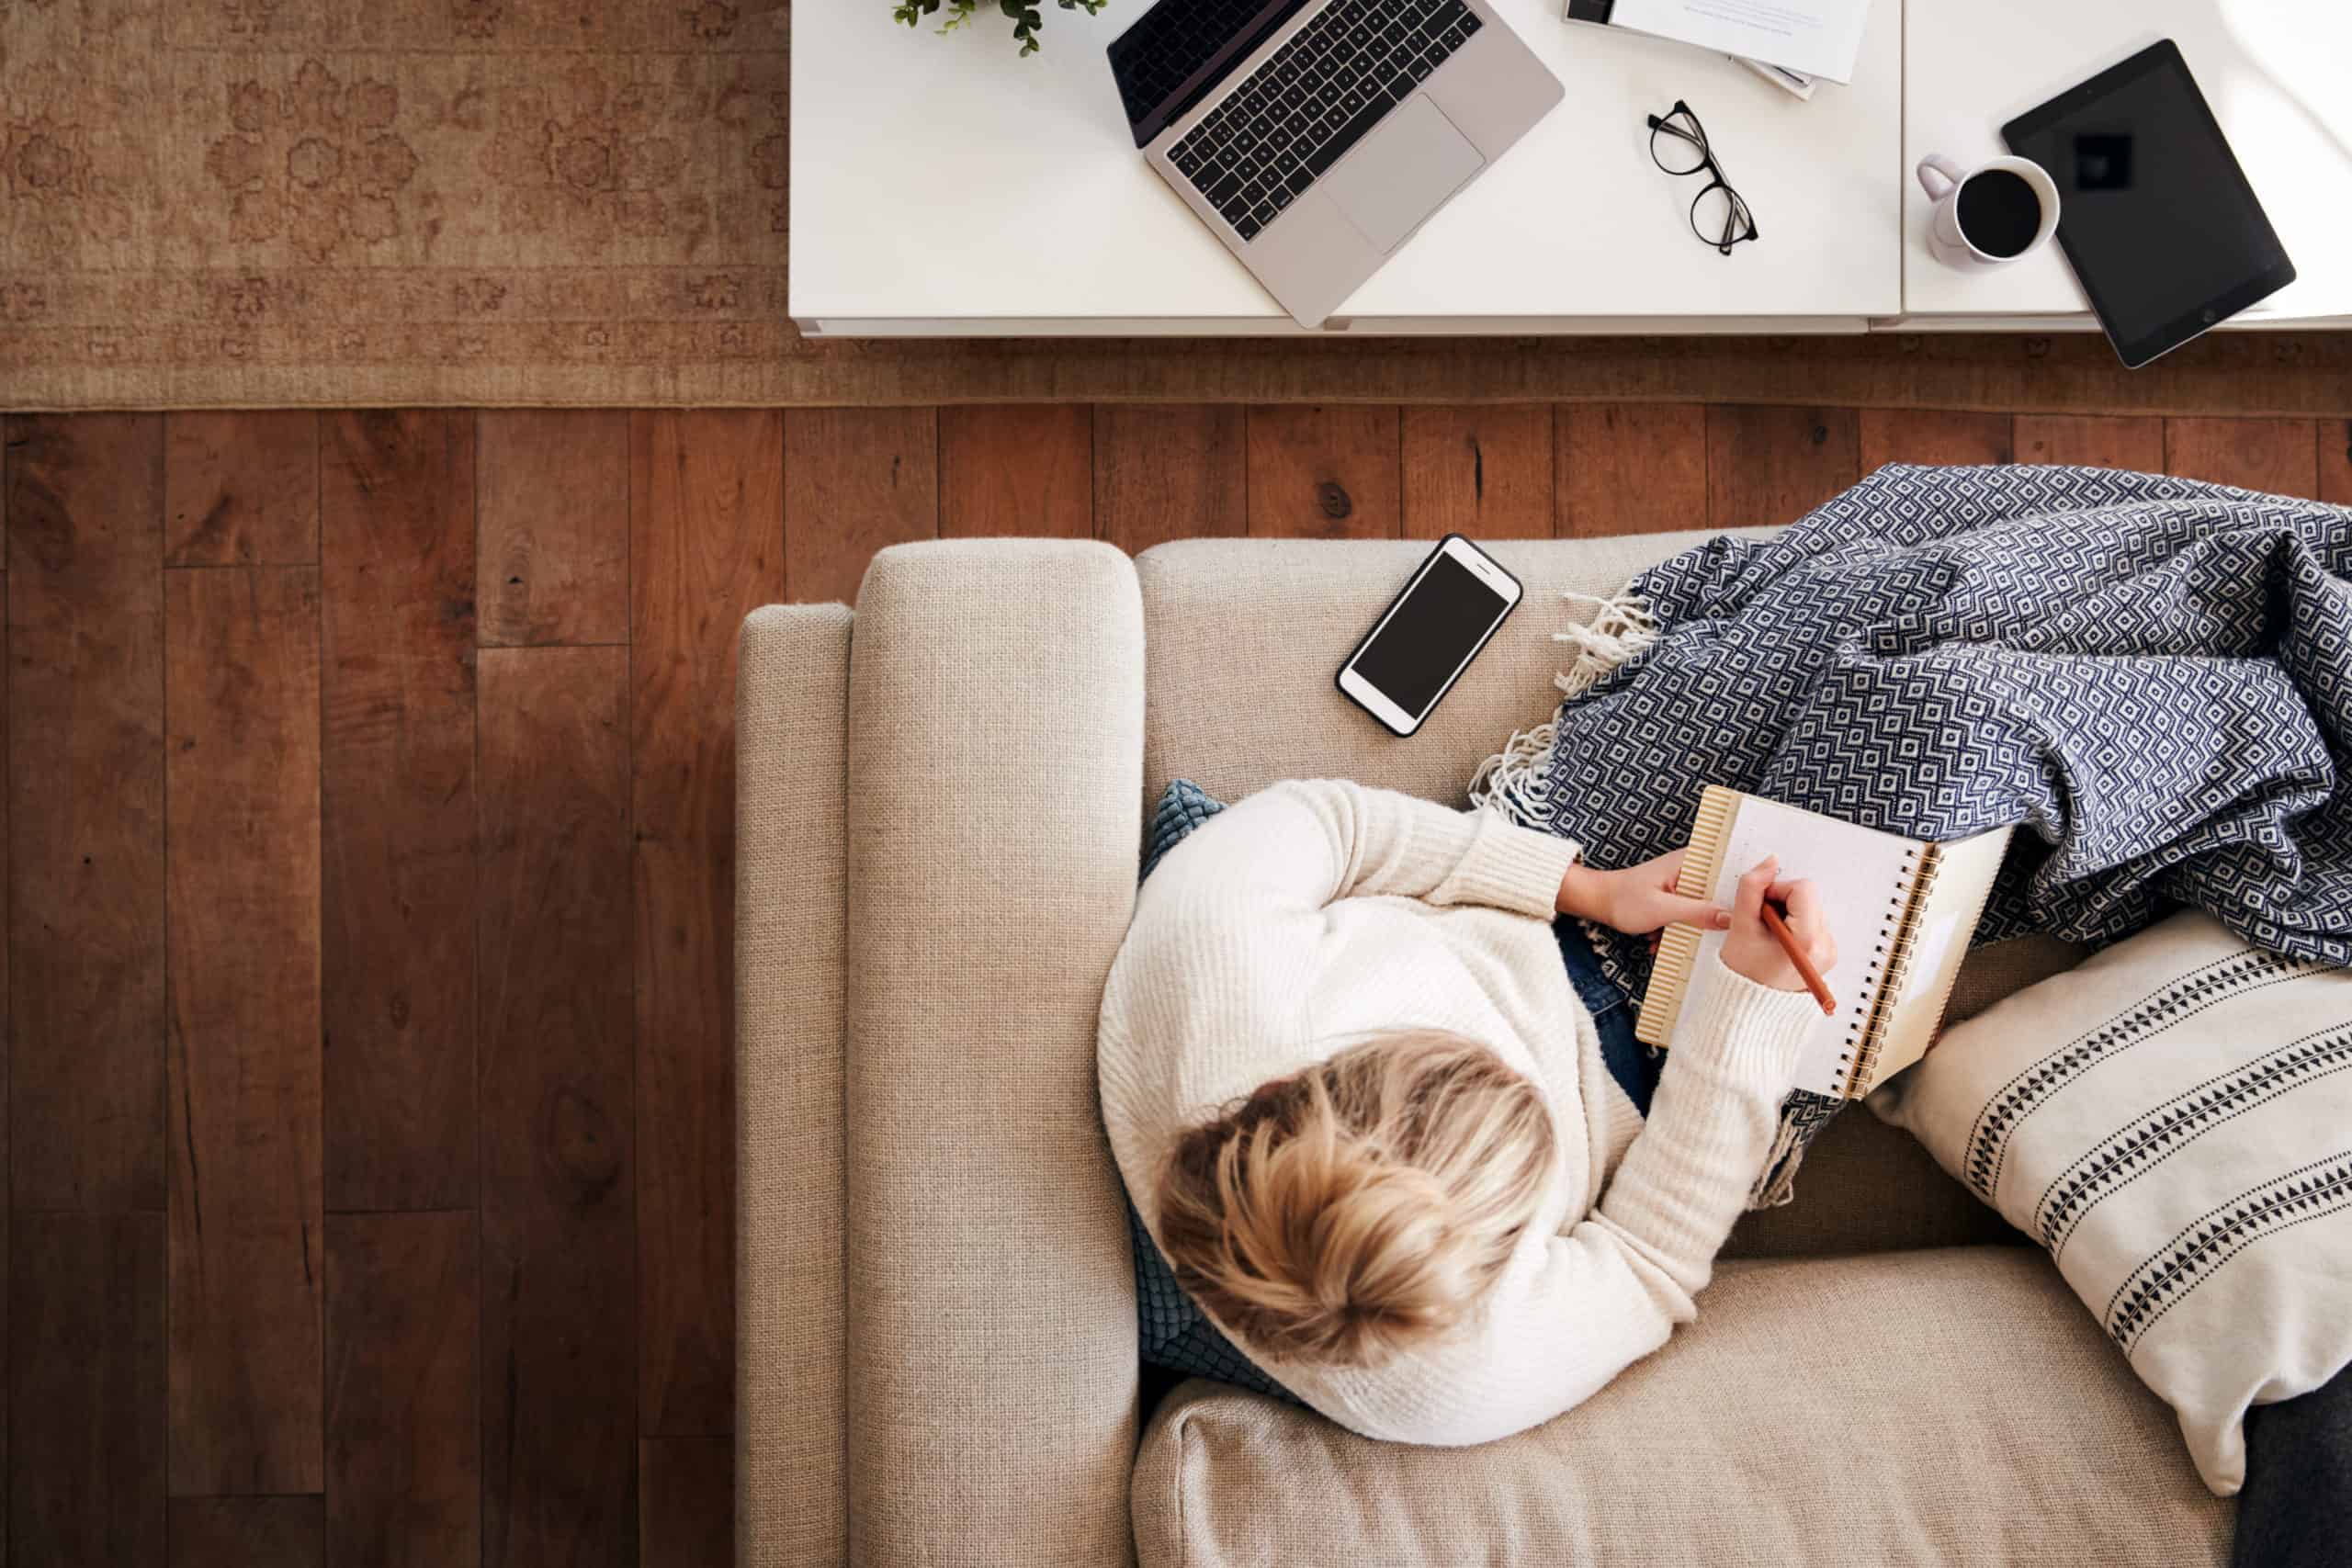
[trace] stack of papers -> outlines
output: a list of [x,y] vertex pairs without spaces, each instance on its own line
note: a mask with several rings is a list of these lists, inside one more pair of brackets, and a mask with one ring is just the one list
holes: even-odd
[[1566,19],[1604,24],[1728,53],[1759,69],[1760,73],[1803,96],[1810,96],[1813,77],[1845,84],[1851,79],[1865,24],[1869,0],[1566,0]]

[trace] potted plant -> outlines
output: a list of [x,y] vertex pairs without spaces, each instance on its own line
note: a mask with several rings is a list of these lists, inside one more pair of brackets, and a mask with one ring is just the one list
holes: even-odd
[[[948,32],[970,20],[989,0],[895,0],[893,14],[896,19],[912,28],[944,8],[947,14],[938,31]],[[1041,0],[994,0],[995,8],[1013,22],[1013,37],[1021,43],[1020,54],[1024,57],[1038,51],[1037,32],[1042,23]],[[1107,0],[1056,0],[1061,10],[1082,10],[1091,16],[1099,13]]]

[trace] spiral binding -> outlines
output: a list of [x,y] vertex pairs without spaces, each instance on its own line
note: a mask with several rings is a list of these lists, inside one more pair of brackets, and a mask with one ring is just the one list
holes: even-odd
[[1846,1099],[1857,1098],[1859,1085],[1868,1085],[1895,1005],[1900,998],[1922,935],[1919,914],[1932,890],[1940,859],[1938,845],[1928,844],[1905,852],[1905,874],[1909,882],[1908,893],[1891,899],[1861,996],[1853,1009],[1860,1021],[1850,1024],[1840,1062],[1847,1069],[1839,1091]]

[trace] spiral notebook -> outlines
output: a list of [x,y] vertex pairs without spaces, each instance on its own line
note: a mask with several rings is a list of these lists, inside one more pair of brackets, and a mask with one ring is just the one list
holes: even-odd
[[[1859,1098],[1927,1053],[2008,843],[2009,828],[1936,844],[1857,826],[1807,810],[1711,784],[1704,789],[1678,886],[1681,894],[1730,905],[1739,875],[1770,854],[1779,855],[1783,880],[1809,878],[1817,883],[1838,956],[1826,978],[1838,1010],[1822,1020],[1802,1050],[1795,1087],[1833,1098]],[[1724,934],[1678,923],[1664,934],[1635,1028],[1638,1040],[1671,1049],[1676,1025],[1694,990],[1715,974]]]

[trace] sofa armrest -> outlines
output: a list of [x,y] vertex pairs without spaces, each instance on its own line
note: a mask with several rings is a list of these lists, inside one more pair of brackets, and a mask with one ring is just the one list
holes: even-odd
[[845,605],[763,607],[741,629],[737,705],[736,948],[738,1197],[736,1563],[747,1568],[841,1564],[846,1552],[844,1303],[845,762],[852,615]]
[[864,580],[851,658],[847,808],[847,1404],[850,1560],[856,1563],[1114,1564],[1132,1556],[1127,1499],[1136,1433],[1137,1371],[1133,1275],[1120,1190],[1097,1108],[1094,1043],[1102,984],[1132,914],[1139,842],[1144,675],[1141,600],[1132,564],[1115,549],[1089,542],[989,540],[930,543],[883,550]]

